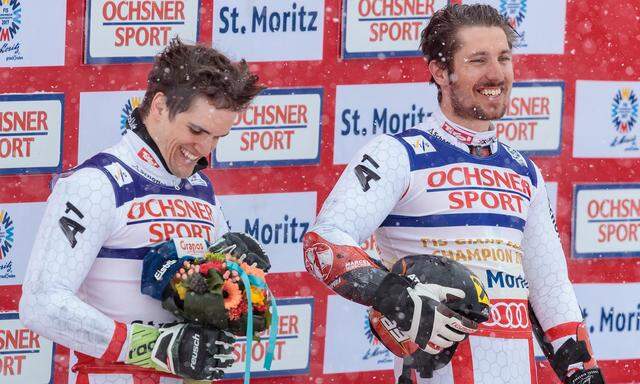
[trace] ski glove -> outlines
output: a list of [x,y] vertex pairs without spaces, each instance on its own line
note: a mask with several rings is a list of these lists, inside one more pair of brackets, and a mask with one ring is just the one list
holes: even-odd
[[417,344],[419,348],[430,354],[436,354],[465,339],[467,335],[476,331],[478,326],[476,322],[466,318],[450,309],[445,302],[465,299],[465,292],[460,289],[447,287],[436,284],[425,284],[413,281],[410,278],[393,273],[389,273],[383,280],[375,294],[373,308],[397,324],[398,328],[407,334],[410,339]]
[[166,372],[185,378],[197,380],[217,380],[222,378],[224,374],[223,369],[231,366],[234,360],[232,353],[233,336],[226,332],[193,324],[179,323],[168,327],[159,329],[152,326],[133,324],[130,331],[130,349],[126,358],[125,363],[154,369],[159,371]]
[[261,246],[252,236],[239,232],[229,232],[224,234],[221,238],[209,247],[209,252],[218,253],[229,253],[240,262],[244,262],[250,265],[255,265],[266,273],[271,268],[270,260]]

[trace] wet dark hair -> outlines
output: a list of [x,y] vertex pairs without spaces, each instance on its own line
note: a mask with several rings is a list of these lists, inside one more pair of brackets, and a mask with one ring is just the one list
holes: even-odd
[[[447,69],[449,73],[453,73],[453,57],[459,47],[456,37],[458,32],[462,27],[481,26],[501,28],[505,33],[510,49],[518,35],[508,22],[496,9],[489,5],[479,4],[467,5],[453,4],[435,12],[430,21],[421,34],[420,48],[428,63],[435,59],[441,67]],[[433,76],[430,81],[435,84]],[[441,96],[439,91],[439,101]]]
[[160,54],[156,56],[152,70],[148,73],[147,89],[142,103],[139,108],[142,117],[146,117],[149,112],[152,100],[157,93],[161,92],[165,95],[170,118],[189,109],[194,98],[203,96],[210,100],[216,108],[237,111],[242,111],[247,107],[253,98],[265,88],[258,84],[258,76],[250,72],[247,61],[233,62],[223,54],[212,48],[201,45],[190,45],[184,43],[175,37],[170,43]]

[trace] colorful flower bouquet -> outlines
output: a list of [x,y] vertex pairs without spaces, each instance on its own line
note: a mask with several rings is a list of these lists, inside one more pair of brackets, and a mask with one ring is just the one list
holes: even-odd
[[152,247],[144,256],[141,283],[141,292],[162,302],[162,307],[172,313],[182,321],[201,324],[230,332],[238,336],[245,336],[249,334],[254,338],[261,332],[268,328],[273,320],[277,323],[277,307],[265,281],[265,275],[271,267],[269,258],[256,240],[244,233],[228,232],[213,244],[207,244],[203,239],[189,238],[178,238]]
[[[249,305],[247,289],[249,289],[251,298],[253,329],[254,336],[268,328],[271,322],[271,298],[265,282],[265,271],[258,267],[239,260],[230,253],[218,253],[207,251],[203,258],[182,261],[182,265],[173,276],[165,292],[162,306],[185,321],[207,325],[226,330],[238,336],[245,336],[249,317]],[[250,284],[243,283],[241,275],[245,275]]]
[[[228,232],[212,245],[199,238],[176,238],[152,247],[144,256],[141,281],[141,293],[162,301],[162,307],[175,315],[181,321],[200,324],[230,332],[238,336],[246,336],[246,350],[251,350],[252,343],[260,333],[269,328],[269,334],[264,364],[265,369],[270,370],[273,359],[276,342],[278,319],[277,304],[265,281],[265,275],[271,267],[268,257],[258,242],[250,236],[237,232]],[[245,359],[244,383],[248,383],[250,378],[251,359]]]

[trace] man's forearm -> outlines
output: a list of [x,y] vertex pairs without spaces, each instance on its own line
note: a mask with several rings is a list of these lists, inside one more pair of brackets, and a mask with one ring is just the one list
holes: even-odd
[[24,325],[43,336],[72,349],[96,358],[104,359],[111,362],[122,361],[124,356],[122,351],[126,342],[127,329],[126,325],[114,321],[96,309],[85,303],[73,294],[59,289],[46,289],[44,281],[40,287],[27,286],[24,290],[20,303],[20,320]]
[[381,282],[388,273],[383,267],[371,259],[364,250],[357,246],[351,245],[338,245],[325,238],[315,231],[309,231],[304,238],[305,265],[307,270],[330,287],[334,291],[347,299],[370,307],[373,303],[374,295]]

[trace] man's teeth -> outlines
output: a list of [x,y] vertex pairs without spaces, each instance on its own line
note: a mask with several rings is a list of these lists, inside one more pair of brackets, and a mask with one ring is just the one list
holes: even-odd
[[502,92],[503,91],[499,88],[495,89],[484,89],[480,91],[480,93],[486,96],[499,96]]
[[193,155],[185,150],[184,148],[181,148],[181,152],[185,157],[194,162],[198,160],[198,157]]

